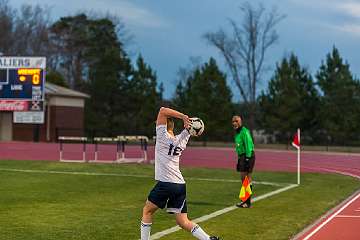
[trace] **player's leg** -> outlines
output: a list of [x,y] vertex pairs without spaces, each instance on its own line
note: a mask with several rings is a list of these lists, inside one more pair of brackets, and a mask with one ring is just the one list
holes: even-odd
[[192,230],[196,225],[196,224],[189,220],[187,214],[188,213],[175,213],[176,222],[180,227],[189,232],[193,231]]
[[151,202],[147,200],[143,209],[141,224],[141,240],[149,240],[151,231],[152,219],[153,214],[155,213],[158,208],[156,205]]
[[175,214],[176,218],[176,221],[179,226],[185,230],[189,232],[196,238],[200,240],[219,240],[219,238],[214,236],[210,236],[197,224],[188,219],[187,213],[177,213]]
[[143,208],[142,219],[143,222],[147,223],[151,223],[152,221],[152,217],[154,213],[158,210],[158,206],[157,206],[151,202],[147,200]]
[[149,240],[150,238],[151,228],[153,215],[159,208],[163,208],[166,206],[166,202],[168,198],[168,194],[165,187],[164,188],[164,183],[160,182],[158,182],[151,191],[143,209],[141,225],[141,240]]
[[206,234],[199,226],[188,219],[187,213],[187,209],[186,198],[185,200],[186,195],[182,195],[184,196],[178,196],[178,198],[170,198],[168,203],[167,206],[167,211],[170,213],[174,213],[175,215],[176,221],[179,226],[185,230],[192,233],[193,235],[199,239],[209,240],[209,235]]
[[189,220],[187,214],[186,191],[186,184],[171,184],[171,190],[172,194],[169,199],[167,205],[167,212],[175,214],[176,221],[179,226],[185,230],[189,232],[198,239],[203,240],[216,240],[220,238],[215,237],[211,237],[198,225]]

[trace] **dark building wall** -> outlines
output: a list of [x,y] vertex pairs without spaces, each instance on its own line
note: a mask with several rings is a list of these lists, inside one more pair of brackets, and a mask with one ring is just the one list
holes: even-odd
[[59,136],[83,136],[84,122],[84,109],[79,107],[52,106],[50,109],[50,119],[52,119],[51,124],[51,128],[50,135],[53,142]]
[[24,124],[14,123],[13,126],[13,140],[16,141],[37,141],[35,140],[42,141],[46,141],[46,128],[45,124]]
[[[83,136],[84,120],[84,109],[80,107],[58,106],[50,106],[50,141],[56,141],[57,135],[68,136]],[[45,117],[45,123],[37,126],[34,124],[13,124],[13,140],[18,141],[33,141],[36,136],[36,130],[39,134],[39,141],[47,141],[46,136],[47,126],[46,126],[48,122],[47,118],[48,116],[47,112],[48,108],[46,108]],[[38,126],[39,130],[36,129]]]

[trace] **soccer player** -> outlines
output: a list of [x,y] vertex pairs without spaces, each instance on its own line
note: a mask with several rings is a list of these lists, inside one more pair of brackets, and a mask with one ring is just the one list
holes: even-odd
[[[186,185],[183,177],[179,169],[180,156],[185,149],[190,137],[188,130],[190,125],[190,121],[188,116],[173,109],[162,107],[159,112],[157,117],[156,128],[155,163],[155,176],[156,184],[149,194],[143,210],[141,225],[141,240],[149,240],[154,213],[160,208],[167,208],[167,212],[174,214],[178,225],[185,230],[189,232],[196,238],[200,240],[219,240],[219,238],[214,236],[210,236],[198,225],[189,220],[187,214],[186,191]],[[185,128],[179,135],[174,135],[174,123],[173,118],[177,118],[182,120]]]
[[[251,178],[251,174],[252,174],[255,162],[254,144],[249,130],[243,125],[241,116],[235,115],[232,119],[232,124],[235,131],[236,131],[234,141],[235,139],[235,145],[236,152],[238,156],[238,160],[236,169],[240,174],[243,182],[246,176],[247,176],[250,182],[250,187],[252,190]],[[236,204],[237,207],[247,208],[251,207],[251,195],[245,202],[241,202]]]

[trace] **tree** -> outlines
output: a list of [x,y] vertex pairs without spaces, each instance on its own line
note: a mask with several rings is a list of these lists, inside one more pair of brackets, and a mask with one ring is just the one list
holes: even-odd
[[260,95],[259,100],[259,105],[262,117],[260,123],[262,127],[268,132],[277,135],[277,139],[283,142],[287,142],[294,131],[300,127],[305,135],[313,136],[318,126],[316,113],[318,112],[319,104],[319,97],[312,78],[309,72],[304,68],[300,66],[298,59],[294,54],[291,54],[289,58],[283,58],[281,64],[278,64],[274,75],[269,82],[267,92]]
[[337,48],[334,46],[332,52],[327,55],[326,61],[322,63],[319,70],[316,75],[317,82],[322,92],[322,105],[320,109],[320,116],[322,125],[326,133],[331,139],[331,143],[340,144],[348,144],[355,140],[358,140],[359,131],[360,93],[359,91],[360,87],[359,81],[355,79],[351,73],[349,64],[343,61]]
[[206,131],[202,139],[207,140],[229,140],[232,135],[231,132],[230,120],[233,113],[233,106],[231,100],[232,96],[230,88],[226,85],[226,75],[220,71],[215,60],[211,57],[209,61],[202,66],[196,69],[190,77],[189,75],[184,87],[182,81],[177,85],[176,94],[173,100],[173,104],[179,109],[187,113],[192,116],[200,117],[205,123]]
[[81,58],[85,64],[87,72],[87,80],[84,84],[84,90],[92,96],[88,101],[86,111],[86,128],[99,130],[98,134],[109,136],[120,134],[130,120],[126,119],[128,109],[127,106],[126,85],[133,73],[133,69],[130,60],[125,52],[122,48],[122,45],[116,34],[115,26],[110,19],[97,19],[95,20],[87,20],[86,25],[87,31],[86,46],[83,50]]
[[87,101],[86,114],[86,126],[90,129],[97,129],[97,135],[110,136],[115,136],[119,134],[144,134],[149,136],[153,135],[154,123],[162,98],[163,85],[158,86],[156,74],[140,55],[134,68],[124,48],[123,40],[119,38],[118,23],[109,18],[90,18],[85,14],[62,18],[52,26],[52,39],[60,51],[59,58],[61,59],[59,69],[64,72],[72,87],[86,92],[92,97]]
[[19,10],[12,8],[7,0],[0,0],[0,24],[1,28],[0,41],[0,52],[5,55],[14,56],[24,55],[25,56],[31,55],[44,56],[48,58],[48,65],[51,63],[50,58],[53,50],[50,41],[49,43],[48,29],[51,23],[50,15],[51,16],[50,8],[45,7],[41,7],[38,5],[33,6],[25,4],[21,6]]
[[132,75],[133,71],[130,60],[123,48],[123,44],[118,38],[116,25],[109,18],[102,18],[94,19],[88,18],[86,14],[80,14],[75,16],[63,17],[52,25],[51,30],[51,39],[59,52],[58,56],[59,62],[57,69],[63,73],[71,88],[86,92],[92,97],[87,102],[85,111],[86,115],[86,129],[97,130],[96,134],[106,136],[114,136],[121,133],[126,128],[128,112],[127,103],[126,86]]
[[16,13],[14,9],[10,7],[7,0],[0,0],[0,23],[1,27],[0,42],[0,52],[6,55],[8,55],[11,53],[10,49],[12,49],[13,33],[13,28],[15,15]]
[[79,15],[61,18],[52,25],[50,29],[51,33],[51,40],[55,47],[57,54],[56,58],[59,59],[58,66],[56,66],[57,70],[63,72],[65,77],[67,80],[70,87],[76,90],[83,90],[84,86],[83,84],[89,70],[87,61],[85,56],[91,43],[90,40],[90,26],[91,20],[89,20],[85,14],[79,14]]
[[151,137],[154,133],[154,128],[157,115],[162,100],[162,96],[163,86],[161,85],[158,86],[156,73],[152,69],[148,64],[146,64],[142,56],[139,55],[136,62],[136,67],[134,71],[133,75],[127,86],[127,98],[128,119],[132,119],[128,123],[128,128],[132,130],[134,134],[143,134]]
[[66,81],[62,75],[59,72],[55,71],[48,71],[46,75],[46,82],[49,82],[58,85],[58,86],[69,87],[66,82]]
[[50,8],[42,7],[38,5],[30,6],[32,5],[22,5],[16,19],[14,26],[14,38],[17,40],[14,43],[13,54],[20,55],[33,55],[44,56],[50,58],[52,51],[52,47],[50,41],[49,43],[48,29],[52,22],[51,19],[51,13]]
[[118,40],[118,34],[122,31],[118,28],[123,25],[119,22],[114,23],[113,20],[106,17],[102,18],[89,18],[86,14],[82,13],[75,16],[63,17],[61,18],[52,25],[50,29],[50,39],[54,46],[57,53],[54,58],[58,59],[56,69],[64,73],[69,85],[72,89],[84,91],[84,86],[87,80],[91,65],[98,60],[98,52],[94,50],[104,50],[106,46],[100,44],[110,44],[110,46],[119,45],[121,51],[117,52],[125,59],[123,42]]
[[174,96],[172,100],[171,101],[171,105],[178,110],[186,113],[188,110],[184,108],[188,105],[187,102],[189,91],[190,88],[191,90],[191,83],[190,79],[192,79],[196,71],[200,69],[203,61],[202,61],[201,57],[190,57],[187,65],[179,67],[178,71],[177,72],[177,79],[175,80],[177,83]]
[[230,24],[232,28],[232,35],[228,35],[222,28],[216,32],[209,32],[204,35],[205,39],[212,45],[216,47],[224,57],[226,65],[230,71],[233,81],[237,87],[244,103],[249,106],[249,112],[250,128],[252,129],[254,126],[255,119],[257,86],[261,78],[261,74],[263,70],[265,55],[268,49],[278,41],[278,35],[274,27],[285,17],[279,14],[275,8],[267,14],[264,6],[260,4],[257,8],[246,1],[240,8],[243,18],[241,24],[237,24],[235,20],[230,20]]
[[190,83],[186,81],[190,78],[188,77],[189,78],[185,80],[186,87],[181,80],[177,85],[175,91],[174,97],[172,100],[172,105],[178,110],[182,112],[184,112],[186,111],[185,107],[187,106],[187,101],[188,97],[187,95],[190,88],[189,84]]

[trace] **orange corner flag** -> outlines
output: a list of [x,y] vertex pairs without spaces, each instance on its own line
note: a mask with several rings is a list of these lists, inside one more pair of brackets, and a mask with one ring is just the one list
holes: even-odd
[[240,192],[239,197],[242,202],[245,202],[252,194],[251,188],[250,187],[250,183],[248,177],[246,176],[242,184],[242,186]]
[[300,147],[300,131],[298,130],[295,134],[293,139],[292,144],[295,148],[299,149]]

